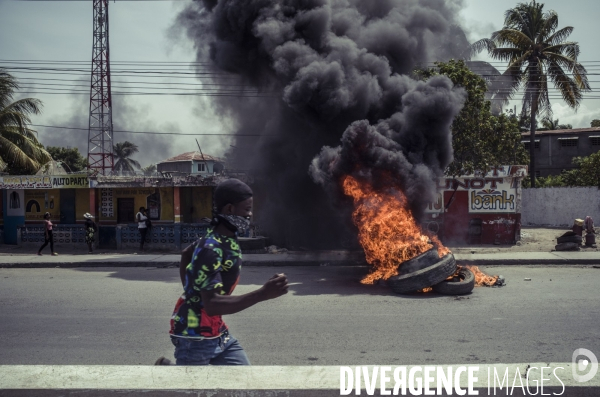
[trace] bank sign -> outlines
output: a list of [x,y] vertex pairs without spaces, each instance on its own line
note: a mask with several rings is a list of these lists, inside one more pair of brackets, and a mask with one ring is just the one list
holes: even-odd
[[19,176],[6,176],[0,177],[0,189],[54,189],[77,188],[89,188],[89,182],[87,174],[72,174],[70,175],[41,175]]
[[[458,191],[463,198],[466,191],[468,202],[468,213],[515,213],[517,210],[517,188],[521,178],[525,177],[527,169],[521,166],[504,166],[495,168],[486,175],[477,174],[454,178],[446,178],[438,180],[437,188],[438,192],[437,198],[435,202],[429,204],[425,211],[428,213],[443,213],[445,206],[444,199],[449,200],[447,195],[455,195]],[[446,191],[446,195],[442,194]]]

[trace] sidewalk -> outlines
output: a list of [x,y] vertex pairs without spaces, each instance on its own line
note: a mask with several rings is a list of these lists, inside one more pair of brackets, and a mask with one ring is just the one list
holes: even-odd
[[[600,249],[584,248],[580,251],[553,251],[557,237],[565,232],[563,228],[523,227],[521,235],[522,240],[517,245],[488,245],[454,246],[449,247],[460,264],[484,265],[600,265]],[[68,247],[57,247],[58,257],[49,256],[49,249],[44,256],[35,256],[35,248],[0,245],[0,268],[72,267],[179,267],[180,252],[146,251],[139,253],[132,249],[117,250],[98,249],[92,254],[87,254],[87,246],[82,244]],[[281,254],[243,254],[244,266],[367,266],[363,252],[339,251],[293,251]]]
[[[26,255],[10,255],[2,254],[0,258],[0,268],[32,268],[55,267],[179,267],[180,255],[174,254],[68,254],[56,256],[45,255],[40,257],[34,254]],[[562,252],[511,252],[489,253],[456,253],[455,257],[460,264],[483,265],[600,265],[600,252]],[[333,251],[322,251],[320,252],[290,252],[282,254],[247,254],[243,256],[244,266],[367,266],[363,252]]]

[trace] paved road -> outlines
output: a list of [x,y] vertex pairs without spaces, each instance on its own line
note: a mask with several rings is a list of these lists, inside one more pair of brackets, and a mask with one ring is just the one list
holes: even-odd
[[[263,303],[226,319],[233,333],[245,347],[254,365],[371,365],[545,362],[567,362],[576,348],[584,347],[600,354],[600,269],[589,267],[504,267],[488,268],[489,272],[505,275],[508,285],[503,288],[477,288],[472,295],[460,299],[432,294],[397,296],[384,286],[362,286],[357,282],[364,270],[358,267],[324,267],[245,268],[236,293],[243,293],[258,287],[275,272],[284,271],[295,284],[289,294],[280,299]],[[47,269],[0,269],[0,364],[152,364],[159,355],[173,356],[167,334],[169,316],[181,289],[176,268],[51,268]]]

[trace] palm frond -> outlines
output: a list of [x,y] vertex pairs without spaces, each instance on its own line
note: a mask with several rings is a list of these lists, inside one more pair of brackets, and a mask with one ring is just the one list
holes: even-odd
[[577,87],[577,83],[567,75],[561,66],[557,62],[549,61],[548,72],[555,86],[560,92],[563,99],[567,104],[573,108],[577,109],[579,105],[582,95],[581,90]]
[[505,12],[505,18],[504,25],[507,27],[520,30],[525,34],[533,41],[535,37],[531,30],[529,25],[524,18],[522,12],[517,6],[516,8],[510,9]]
[[9,140],[3,136],[0,135],[1,156],[3,160],[10,165],[25,168],[31,172],[35,172],[40,168],[40,164],[25,153],[20,147]]
[[481,51],[486,50],[491,53],[496,47],[493,41],[487,38],[483,38],[483,39],[477,41],[470,46],[471,50],[471,55],[473,56],[479,54]]
[[573,79],[571,79],[575,84],[578,89],[585,91],[590,91],[591,89],[587,76],[587,71],[585,67],[569,58],[562,55],[553,53],[549,53],[547,56],[547,61],[546,61],[549,65],[554,64],[558,65],[560,69],[559,73],[564,74],[568,74],[564,70],[573,74]]
[[497,48],[489,54],[495,59],[505,61],[511,63],[516,60],[522,58],[527,58],[531,53],[531,51],[524,51],[519,48]]
[[35,137],[30,137],[23,135],[21,130],[16,127],[8,127],[0,130],[0,135],[14,144],[20,147],[23,152],[37,162],[43,164],[53,159],[51,156],[37,140]]
[[555,11],[550,11],[543,16],[543,21],[541,25],[540,29],[536,36],[536,41],[538,45],[542,43],[547,42],[547,40],[555,31],[558,25],[558,16]]
[[574,28],[570,26],[567,26],[555,32],[550,36],[545,39],[544,42],[548,45],[552,46],[557,45],[563,43],[566,38],[573,32]]
[[574,61],[577,61],[580,51],[579,45],[574,42],[566,42],[564,43],[558,44],[551,46],[547,47],[542,51],[545,53],[556,53],[570,58]]
[[494,32],[491,37],[491,39],[497,46],[511,46],[515,48],[524,49],[530,48],[533,44],[532,39],[522,32],[515,29],[502,29],[502,30]]

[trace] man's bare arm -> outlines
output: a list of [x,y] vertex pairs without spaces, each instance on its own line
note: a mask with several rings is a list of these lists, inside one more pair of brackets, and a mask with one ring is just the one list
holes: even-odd
[[280,297],[288,292],[288,282],[287,277],[283,274],[277,274],[270,279],[259,289],[243,295],[238,296],[224,295],[219,294],[220,290],[201,291],[202,300],[205,312],[210,316],[233,314],[244,310],[260,302]]

